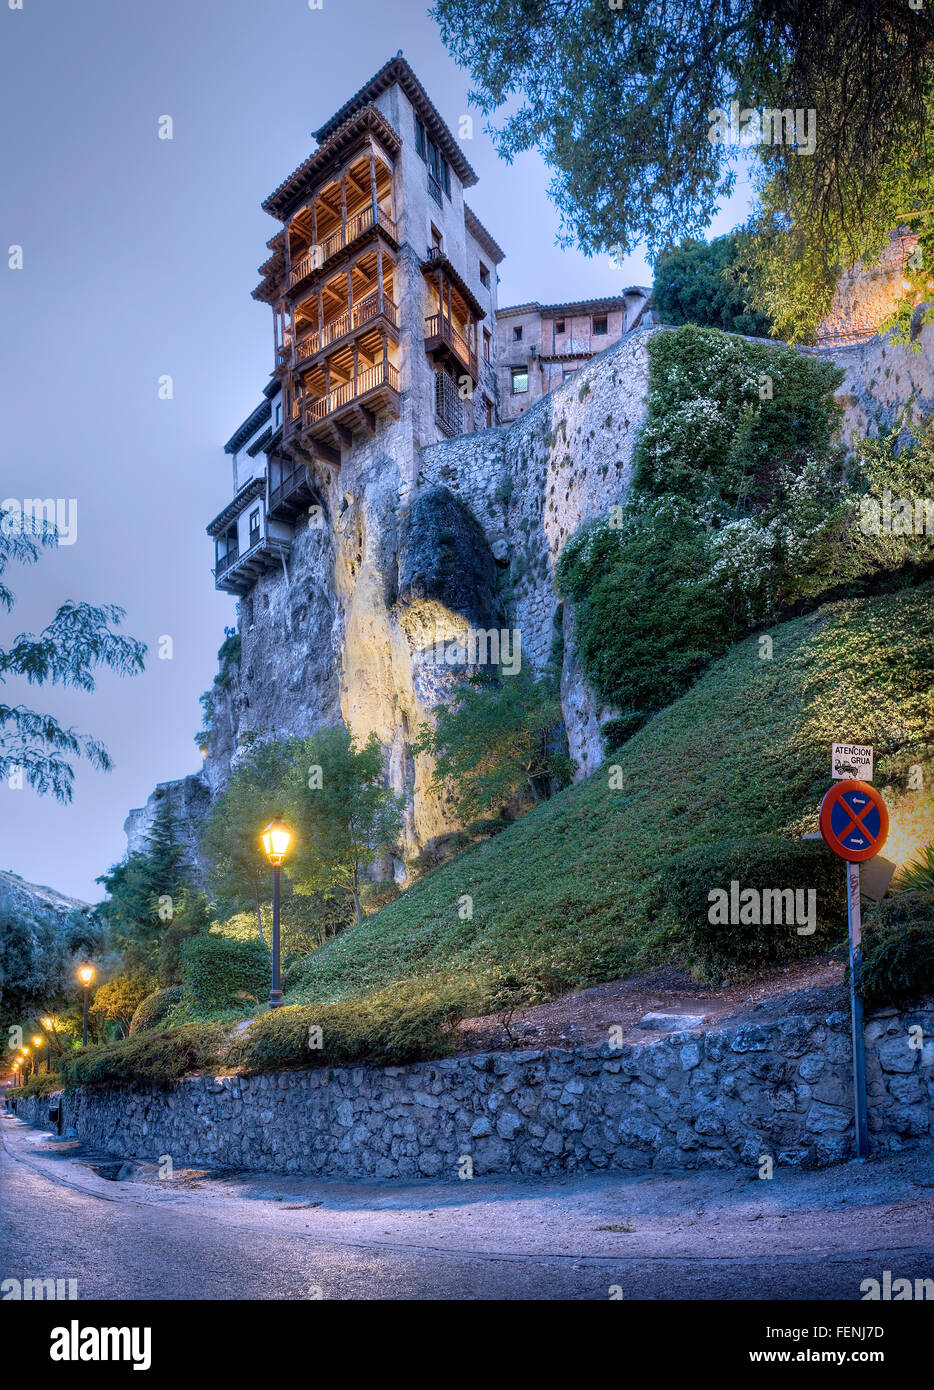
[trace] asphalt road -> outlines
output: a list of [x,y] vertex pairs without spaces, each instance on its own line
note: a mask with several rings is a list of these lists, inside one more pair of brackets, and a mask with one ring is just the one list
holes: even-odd
[[934,1278],[934,1148],[814,1173],[782,1171],[769,1182],[736,1172],[629,1177],[599,1174],[556,1182],[522,1183],[479,1179],[457,1184],[360,1184],[188,1171],[161,1181],[154,1166],[142,1165],[128,1181],[110,1181],[95,1169],[105,1159],[33,1129],[3,1112],[0,1129],[0,1278],[75,1278],[79,1299],[410,1299],[607,1300],[615,1286],[625,1299],[861,1299],[860,1282],[890,1269],[894,1277]]

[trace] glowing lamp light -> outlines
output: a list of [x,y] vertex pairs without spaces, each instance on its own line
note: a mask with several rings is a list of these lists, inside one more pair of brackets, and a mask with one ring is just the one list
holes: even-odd
[[52,1029],[54,1026],[54,1020],[50,1018],[44,1018],[42,1021],[43,1027],[47,1029]]
[[85,987],[89,986],[94,974],[93,967],[87,965],[80,968],[77,975]]
[[33,1037],[32,1041],[34,1046],[40,1046],[43,1040],[42,1037],[37,1035]]
[[280,821],[275,819],[267,825],[261,835],[264,851],[272,865],[280,865],[289,847],[292,836],[287,826]]

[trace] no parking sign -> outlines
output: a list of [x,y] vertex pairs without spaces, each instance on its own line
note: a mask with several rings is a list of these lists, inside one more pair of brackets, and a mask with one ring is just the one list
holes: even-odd
[[[868,1120],[865,1065],[865,1044],[860,975],[862,961],[859,865],[877,855],[885,843],[889,826],[888,811],[880,794],[867,782],[852,777],[836,782],[825,795],[820,806],[819,823],[820,833],[830,849],[847,863],[847,889],[850,967],[850,991],[854,1081],[854,1104],[857,1156],[862,1159],[868,1155]],[[868,749],[869,756],[871,765],[872,750]]]

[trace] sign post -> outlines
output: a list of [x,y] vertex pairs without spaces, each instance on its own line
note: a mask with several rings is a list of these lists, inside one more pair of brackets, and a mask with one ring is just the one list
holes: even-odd
[[820,807],[819,822],[821,835],[832,851],[847,862],[847,888],[851,1014],[856,1152],[859,1159],[867,1158],[869,1152],[864,1023],[860,978],[862,955],[859,864],[874,857],[884,845],[888,829],[888,813],[882,796],[868,783],[853,778],[836,782],[824,797]]

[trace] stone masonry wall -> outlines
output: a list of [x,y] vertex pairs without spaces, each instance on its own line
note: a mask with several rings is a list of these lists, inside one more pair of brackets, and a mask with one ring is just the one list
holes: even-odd
[[[462,1156],[470,1155],[476,1174],[555,1175],[604,1169],[755,1168],[766,1154],[779,1166],[819,1167],[847,1158],[852,1150],[851,1048],[848,1013],[794,1015],[775,1023],[673,1034],[647,1045],[483,1054],[403,1067],[318,1069],[251,1076],[197,1076],[162,1092],[151,1087],[84,1088],[64,1097],[60,1131],[74,1130],[83,1142],[125,1157],[154,1161],[168,1153],[177,1166],[209,1164],[247,1170],[343,1178],[456,1180]],[[866,1026],[871,1145],[875,1151],[898,1150],[911,1140],[934,1137],[934,1001],[915,1011],[882,1010]],[[31,1123],[49,1124],[49,1097],[11,1102],[17,1114]]]

